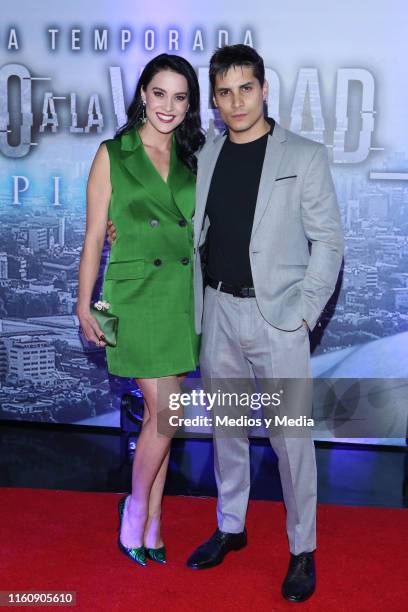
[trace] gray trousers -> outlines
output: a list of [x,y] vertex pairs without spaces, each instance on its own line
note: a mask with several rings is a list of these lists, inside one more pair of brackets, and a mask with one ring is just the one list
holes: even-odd
[[[263,379],[292,378],[311,379],[309,336],[304,327],[292,332],[278,330],[265,321],[260,312],[255,298],[239,298],[206,286],[204,301],[203,330],[200,366],[203,380],[208,382],[214,379]],[[313,551],[316,547],[316,509],[317,487],[315,451],[311,435],[290,436],[284,435],[269,435],[270,442],[277,456],[286,512],[286,525],[290,551],[294,554]],[[219,528],[224,532],[239,533],[244,529],[250,486],[249,440],[247,436],[221,437],[214,435],[214,457],[215,475],[218,491],[217,515]],[[310,417],[312,406],[306,397],[301,413]]]

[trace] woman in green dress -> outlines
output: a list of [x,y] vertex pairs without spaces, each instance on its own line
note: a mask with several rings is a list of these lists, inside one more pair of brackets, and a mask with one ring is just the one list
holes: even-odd
[[[122,552],[141,565],[146,565],[148,558],[165,562],[165,549],[160,533],[162,496],[168,464],[171,435],[158,436],[158,417],[167,415],[166,391],[179,392],[179,380],[186,372],[195,370],[198,364],[199,338],[194,331],[193,260],[192,218],[195,204],[195,154],[204,143],[199,114],[199,85],[193,67],[182,57],[163,54],[149,61],[142,73],[128,111],[128,120],[113,139],[105,141],[100,145],[92,165],[88,181],[86,233],[80,263],[77,314],[85,337],[99,346],[106,346],[108,370],[115,375],[135,378],[144,395],[145,407],[144,422],[137,444],[133,465],[131,494],[119,503],[120,528],[118,544]],[[113,243],[103,285],[103,297],[110,305],[109,310],[119,318],[116,348],[107,346],[102,333],[90,310],[90,303],[99,267],[108,217],[118,230],[118,237]]]

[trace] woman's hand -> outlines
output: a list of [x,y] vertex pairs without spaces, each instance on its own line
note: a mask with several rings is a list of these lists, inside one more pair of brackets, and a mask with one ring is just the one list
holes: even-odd
[[106,346],[105,338],[102,331],[99,326],[95,318],[91,314],[90,309],[78,306],[77,310],[77,314],[80,324],[83,333],[87,341],[94,342],[98,347],[102,347]]

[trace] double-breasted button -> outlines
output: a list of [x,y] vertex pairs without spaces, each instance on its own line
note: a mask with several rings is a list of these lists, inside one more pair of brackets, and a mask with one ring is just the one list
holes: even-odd
[[161,259],[158,258],[153,261],[155,262],[153,262],[156,267],[159,267],[162,263]]
[[149,222],[149,225],[152,227],[157,227],[159,224],[159,220],[155,219],[151,219]]
[[182,257],[180,261],[182,265],[187,265],[189,263],[189,259],[186,257]]
[[181,227],[185,227],[187,225],[187,221],[185,219],[181,219],[178,221],[178,225]]

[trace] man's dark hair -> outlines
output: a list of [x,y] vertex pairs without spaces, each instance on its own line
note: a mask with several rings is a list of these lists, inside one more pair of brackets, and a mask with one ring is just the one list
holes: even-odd
[[216,75],[225,74],[231,67],[240,66],[248,66],[253,68],[253,73],[262,87],[265,79],[265,72],[263,59],[252,47],[242,44],[237,44],[233,45],[228,45],[217,49],[210,59],[209,78],[214,92]]

